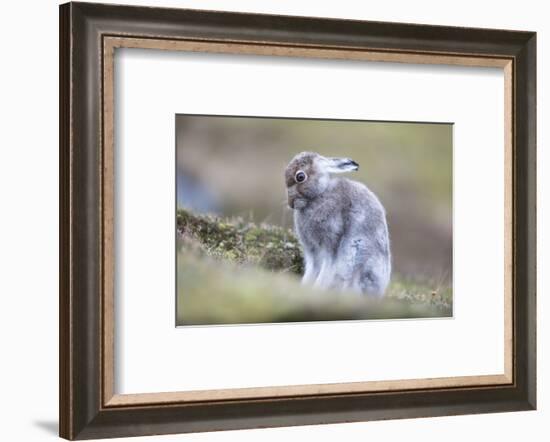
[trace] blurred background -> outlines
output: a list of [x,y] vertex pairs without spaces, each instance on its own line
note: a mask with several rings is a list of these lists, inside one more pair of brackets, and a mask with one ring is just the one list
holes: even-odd
[[416,281],[429,281],[437,285],[451,287],[452,280],[452,124],[265,118],[178,115],[176,119],[177,165],[177,206],[198,213],[208,213],[223,216],[238,216],[253,222],[292,228],[292,211],[287,207],[284,174],[285,167],[294,155],[305,150],[315,151],[323,155],[350,157],[360,164],[360,170],[346,175],[367,185],[379,198],[386,209],[392,249],[393,271],[401,278]]

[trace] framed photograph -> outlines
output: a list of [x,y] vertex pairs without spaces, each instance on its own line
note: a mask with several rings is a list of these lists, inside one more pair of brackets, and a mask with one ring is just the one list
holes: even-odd
[[[176,181],[177,223],[176,274],[176,325],[244,324],[340,320],[452,317],[452,123],[391,122],[197,115],[176,115]],[[365,183],[379,188],[380,199]],[[315,151],[301,151],[305,146],[315,146]]]
[[174,9],[70,3],[60,6],[60,435],[70,440],[524,410],[536,408],[535,204],[536,34],[526,32]]

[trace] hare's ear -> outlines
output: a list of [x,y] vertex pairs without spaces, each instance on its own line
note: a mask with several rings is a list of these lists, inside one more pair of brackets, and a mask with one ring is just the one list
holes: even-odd
[[330,173],[341,173],[353,171],[357,171],[360,165],[353,160],[349,158],[332,158],[334,157],[327,158],[323,157],[323,166],[326,171]]

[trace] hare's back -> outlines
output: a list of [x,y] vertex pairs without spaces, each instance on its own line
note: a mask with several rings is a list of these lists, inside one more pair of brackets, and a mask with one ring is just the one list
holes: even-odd
[[357,183],[350,180],[350,185],[355,193],[353,207],[350,213],[349,231],[342,240],[340,251],[347,258],[348,262],[353,262],[354,271],[358,274],[361,291],[375,295],[383,295],[389,282],[391,271],[391,261],[390,242],[384,207],[374,193],[361,183]]
[[358,182],[347,179],[343,179],[341,183],[341,200],[348,203],[350,207],[350,210],[355,217],[362,221],[366,219],[374,223],[379,222],[385,223],[385,211],[383,206],[375,194],[363,184]]

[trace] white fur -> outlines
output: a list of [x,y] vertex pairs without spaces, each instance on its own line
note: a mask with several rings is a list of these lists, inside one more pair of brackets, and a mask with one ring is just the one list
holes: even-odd
[[295,157],[288,166],[289,172],[300,166],[308,169],[308,182],[300,184],[288,183],[289,205],[292,200],[296,233],[304,249],[305,271],[302,281],[320,288],[355,291],[374,296],[382,296],[389,284],[391,271],[391,259],[389,237],[384,208],[374,194],[363,184],[343,178],[333,177],[331,173],[339,173],[358,169],[358,164],[348,158],[327,158],[312,152],[303,152]]

